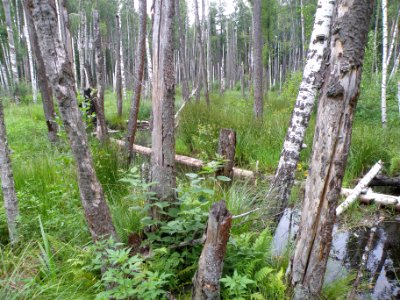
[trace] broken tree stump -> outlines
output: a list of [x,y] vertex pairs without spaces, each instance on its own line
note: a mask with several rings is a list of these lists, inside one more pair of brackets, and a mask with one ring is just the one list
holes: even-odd
[[379,160],[370,170],[361,180],[353,190],[351,194],[347,197],[345,201],[339,205],[336,209],[336,216],[338,216],[342,213],[356,200],[363,190],[367,187],[370,182],[379,172],[382,168],[383,164],[381,160]]
[[236,145],[236,132],[231,129],[226,129],[224,128],[220,130],[218,148],[218,154],[222,156],[226,161],[221,169],[217,171],[216,176],[222,175],[228,177],[233,180],[233,173],[234,161]]
[[223,262],[228,242],[232,220],[232,214],[227,210],[225,201],[221,200],[213,205],[209,215],[205,242],[199,261],[198,269],[194,276],[193,280],[192,299],[197,300],[206,300],[220,299],[220,280],[223,268]]

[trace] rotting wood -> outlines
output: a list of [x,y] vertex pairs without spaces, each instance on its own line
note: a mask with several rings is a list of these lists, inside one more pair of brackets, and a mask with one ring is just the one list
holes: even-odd
[[400,189],[400,176],[395,177],[391,177],[383,175],[376,175],[369,184],[370,187],[375,186],[382,186],[399,187]]
[[221,169],[216,172],[217,175],[222,175],[228,177],[232,179],[233,177],[233,170],[235,153],[236,145],[236,132],[231,129],[226,129],[224,128],[220,130],[218,148],[218,154],[222,156],[226,161]]
[[[264,175],[260,174],[260,173],[235,167],[233,167],[233,178],[236,179],[254,180],[257,176],[264,180],[268,181],[272,180],[272,176]],[[175,158],[176,163],[190,167],[200,169],[206,165],[202,160],[182,155],[177,155],[176,153]],[[152,152],[152,149],[144,146],[134,144],[132,150],[132,151],[146,156],[150,156]],[[110,139],[123,148],[125,146],[125,142],[121,140]]]
[[197,271],[194,276],[193,280],[192,299],[220,299],[220,280],[223,268],[223,262],[226,250],[232,223],[232,214],[227,210],[225,201],[221,200],[213,205],[209,215],[206,233],[206,239],[199,261],[199,266]]
[[351,194],[347,197],[345,201],[339,205],[336,209],[336,216],[338,216],[346,210],[351,204],[355,202],[355,201],[361,193],[368,185],[371,180],[377,175],[384,165],[380,159],[371,169],[362,179],[353,190]]

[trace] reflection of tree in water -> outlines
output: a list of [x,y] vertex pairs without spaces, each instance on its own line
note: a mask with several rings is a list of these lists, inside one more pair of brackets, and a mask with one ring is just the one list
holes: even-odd
[[[367,266],[364,277],[369,286],[374,289],[370,291],[374,299],[400,299],[400,223],[395,221],[388,221],[380,224],[373,241],[373,245],[368,260]],[[347,252],[344,261],[347,267],[358,271],[370,233],[370,228],[359,228],[350,233],[347,243]]]

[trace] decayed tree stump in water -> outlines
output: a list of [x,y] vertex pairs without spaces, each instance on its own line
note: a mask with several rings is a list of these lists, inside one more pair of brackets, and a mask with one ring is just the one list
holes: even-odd
[[220,131],[218,147],[218,153],[222,156],[227,160],[222,169],[217,171],[216,175],[222,175],[228,177],[232,179],[233,177],[233,172],[234,162],[236,143],[236,133],[231,129],[221,129]]
[[219,283],[223,268],[223,261],[225,254],[232,221],[232,214],[228,211],[224,200],[214,203],[210,212],[207,226],[206,239],[199,261],[199,267],[193,279],[192,299],[220,299],[220,281]]

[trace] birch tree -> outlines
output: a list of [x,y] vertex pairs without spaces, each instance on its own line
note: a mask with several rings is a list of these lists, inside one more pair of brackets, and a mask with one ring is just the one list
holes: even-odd
[[95,56],[97,83],[97,96],[95,100],[96,113],[97,121],[96,131],[97,137],[100,141],[104,141],[107,136],[107,127],[105,118],[104,103],[105,77],[104,74],[104,58],[102,50],[102,43],[100,29],[99,11],[93,9],[93,28],[94,40]]
[[27,20],[25,10],[23,10],[24,18],[24,24],[25,22],[24,29],[24,33],[26,41],[28,53],[29,65],[31,81],[32,92],[33,96],[33,102],[36,103],[37,101],[37,89],[36,74],[34,66],[32,48],[29,34]]
[[143,81],[145,59],[146,29],[146,20],[147,14],[146,10],[147,4],[146,0],[140,0],[139,3],[139,25],[140,23],[139,32],[139,37],[136,58],[135,82],[133,99],[132,97],[127,133],[127,142],[128,166],[131,161],[131,154],[133,145],[135,140],[135,136],[137,128],[137,123],[140,104],[140,100]]
[[[152,110],[153,116],[152,139],[152,152],[151,159],[150,180],[156,183],[151,189],[159,200],[166,201],[171,201],[175,200],[175,190],[176,186],[175,169],[175,149],[174,126],[174,108],[175,84],[173,58],[174,49],[173,42],[173,34],[174,0],[154,1],[153,38],[153,69],[152,100],[153,106]],[[162,217],[154,206],[151,212],[153,219],[159,219]]]
[[88,143],[85,127],[78,108],[72,67],[72,63],[69,59],[65,47],[61,42],[58,36],[58,32],[56,8],[54,0],[25,0],[29,12],[33,18],[35,28],[37,33],[39,45],[44,61],[47,76],[52,86],[58,102],[61,116],[71,147],[77,166],[78,182],[82,204],[85,212],[86,221],[93,240],[97,240],[110,237],[117,239],[117,235],[112,221],[110,212],[106,202],[101,184],[97,178],[90,149]]
[[387,0],[382,0],[382,48],[382,70],[381,93],[381,117],[382,127],[386,127],[387,118],[386,113],[386,99],[387,77],[387,63],[388,43],[387,14]]
[[340,194],[341,187],[350,148],[353,118],[358,99],[365,47],[367,40],[369,25],[373,9],[373,0],[354,0],[350,2],[346,0],[339,0],[336,10],[330,41],[330,55],[326,57],[325,63],[328,67],[325,72],[325,78],[319,102],[310,169],[305,188],[305,196],[303,204],[300,227],[294,255],[290,268],[290,283],[295,289],[294,299],[316,299],[321,291],[332,239],[332,232],[336,216],[335,212]]
[[327,49],[333,11],[336,1],[329,1],[319,0],[318,4],[306,62],[303,73],[303,77],[285,139],[278,166],[268,194],[268,198],[274,199],[278,202],[277,206],[280,212],[286,207],[294,181],[295,172],[300,155],[305,135],[313,108],[316,95],[321,85],[321,73],[323,69],[324,53]]
[[253,71],[254,93],[254,116],[258,119],[262,119],[263,115],[263,76],[262,53],[262,47],[261,24],[261,0],[254,0],[253,3]]
[[[14,87],[19,84],[19,76],[17,64],[17,59],[15,46],[11,15],[10,5],[9,0],[2,0],[5,16],[7,33],[9,49],[11,68],[12,79],[12,83],[13,87]],[[18,101],[17,97],[15,100]]]
[[58,125],[56,121],[56,116],[54,108],[53,97],[53,93],[49,82],[46,76],[44,61],[41,52],[40,52],[38,39],[32,18],[32,17],[26,5],[27,5],[26,1],[23,2],[23,7],[26,18],[27,27],[29,34],[30,42],[32,46],[32,51],[36,62],[38,83],[41,94],[42,102],[44,113],[45,118],[48,131],[48,138],[51,143],[56,143],[58,140]]
[[118,13],[116,16],[116,21],[115,40],[116,38],[115,46],[116,44],[115,51],[115,59],[116,57],[115,66],[115,85],[117,100],[117,113],[120,118],[122,115],[122,84],[121,71],[122,73],[121,66],[121,49],[120,51],[121,46],[120,39],[121,41],[120,23],[120,19]]
[[17,224],[19,213],[18,204],[18,200],[16,194],[13,174],[11,162],[10,157],[10,151],[8,147],[6,131],[3,108],[2,100],[0,98],[0,168],[2,188],[3,198],[7,221],[9,233],[9,237],[11,244],[15,244],[18,240]]

